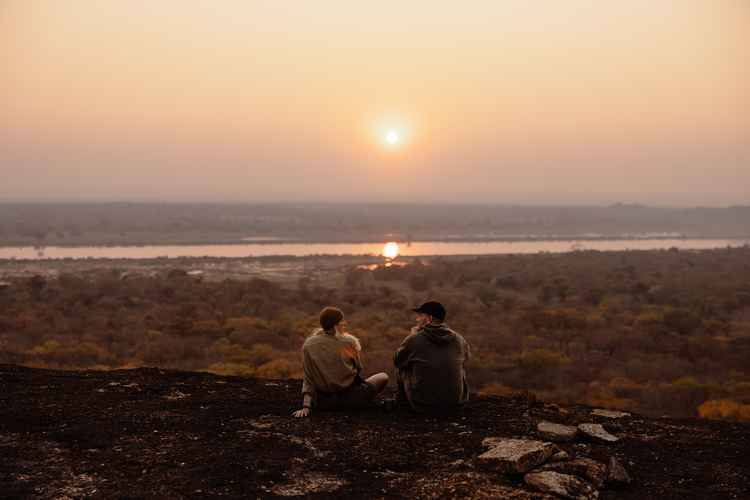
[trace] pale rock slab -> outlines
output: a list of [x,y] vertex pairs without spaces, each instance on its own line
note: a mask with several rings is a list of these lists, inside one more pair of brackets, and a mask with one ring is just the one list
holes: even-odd
[[482,440],[482,447],[487,448],[492,448],[505,441],[507,441],[507,438],[493,437],[487,437]]
[[631,414],[627,412],[603,409],[595,409],[590,412],[594,415],[607,418],[616,419],[627,417],[631,416]]
[[556,442],[573,441],[578,433],[578,428],[573,427],[546,421],[542,421],[537,424],[537,431],[546,439]]
[[559,472],[563,474],[574,475],[589,480],[597,489],[603,486],[607,477],[608,470],[606,465],[588,458],[581,457],[570,461],[546,464],[539,470]]
[[533,440],[517,439],[505,439],[493,442],[497,443],[489,450],[478,457],[481,461],[493,464],[500,472],[507,473],[524,473],[542,464],[556,451],[556,447],[551,443]]
[[547,493],[551,493],[567,499],[584,500],[593,500],[598,498],[599,494],[597,490],[589,483],[572,475],[564,474],[552,471],[529,472],[524,476],[524,480],[528,485],[533,487],[540,491]]
[[604,442],[615,442],[619,441],[619,438],[607,432],[601,424],[588,423],[578,424],[578,429],[584,434],[596,440]]

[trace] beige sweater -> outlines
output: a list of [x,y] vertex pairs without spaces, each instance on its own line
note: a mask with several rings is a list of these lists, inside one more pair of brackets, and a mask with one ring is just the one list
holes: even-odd
[[361,347],[357,338],[349,334],[327,334],[321,328],[307,338],[302,347],[303,355],[304,377],[302,390],[303,394],[309,394],[314,401],[318,392],[334,393],[346,389],[353,383],[355,378],[362,370],[360,355]]

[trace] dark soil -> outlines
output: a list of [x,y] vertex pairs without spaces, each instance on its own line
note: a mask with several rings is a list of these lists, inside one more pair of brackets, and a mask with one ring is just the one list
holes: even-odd
[[300,381],[250,379],[154,369],[143,369],[102,372],[64,372],[0,365],[0,498],[174,498],[216,496],[244,498],[303,495],[319,498],[349,496],[353,498],[401,497],[406,498],[543,498],[517,477],[501,475],[476,460],[486,436],[536,438],[535,424],[543,419],[564,423],[598,422],[623,439],[611,445],[580,441],[560,446],[574,456],[586,456],[606,462],[609,456],[616,456],[633,477],[633,484],[619,489],[603,488],[599,498],[623,499],[750,498],[750,425],[692,419],[648,419],[635,415],[616,420],[590,416],[590,408],[580,406],[563,408],[526,397],[477,397],[456,415],[431,417],[378,409],[352,414],[319,412],[306,419],[292,419],[289,414],[300,405]]

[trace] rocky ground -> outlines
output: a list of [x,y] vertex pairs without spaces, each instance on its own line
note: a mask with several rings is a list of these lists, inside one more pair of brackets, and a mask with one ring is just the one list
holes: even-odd
[[[750,425],[700,420],[648,419],[636,415],[602,416],[583,406],[563,408],[528,397],[477,397],[459,414],[429,418],[404,412],[376,410],[354,414],[316,413],[306,420],[289,418],[300,402],[300,382],[221,377],[209,374],[146,369],[105,372],[64,372],[0,365],[0,498],[174,498],[216,496],[244,498],[304,495],[317,498],[358,498],[557,498],[538,491],[552,480],[575,489],[581,497],[612,499],[750,498]],[[586,423],[598,423],[618,440],[609,442],[586,435],[593,429]],[[632,482],[613,481],[612,457],[624,468]],[[550,445],[551,439],[571,439]],[[568,425],[562,428],[541,422]]]

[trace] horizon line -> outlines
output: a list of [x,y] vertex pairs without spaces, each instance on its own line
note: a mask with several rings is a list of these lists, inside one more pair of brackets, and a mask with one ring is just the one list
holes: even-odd
[[512,208],[612,208],[617,207],[674,209],[697,208],[723,209],[738,208],[750,208],[750,200],[743,203],[715,204],[695,204],[685,203],[655,204],[631,201],[622,201],[579,203],[560,201],[542,203],[528,202],[466,201],[400,201],[366,200],[362,201],[284,200],[236,200],[196,199],[192,200],[148,199],[97,199],[77,200],[65,198],[53,199],[0,200],[0,205],[160,205],[245,205],[249,206],[268,205],[339,206],[412,206],[416,207],[441,206],[499,207]]

